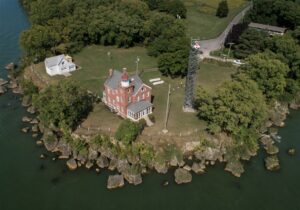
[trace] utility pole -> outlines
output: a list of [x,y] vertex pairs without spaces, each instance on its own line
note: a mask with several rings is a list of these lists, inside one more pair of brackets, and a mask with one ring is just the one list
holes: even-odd
[[167,101],[167,105],[166,109],[165,122],[164,126],[163,133],[167,133],[168,132],[167,127],[168,118],[169,110],[169,105],[170,107],[169,103],[170,97],[171,88],[171,84],[169,84],[169,87]]
[[140,58],[137,56],[136,61],[136,75],[138,75],[138,71]]
[[232,46],[233,45],[235,44],[231,42],[227,44],[229,44],[229,50],[227,56],[227,60],[229,58]]

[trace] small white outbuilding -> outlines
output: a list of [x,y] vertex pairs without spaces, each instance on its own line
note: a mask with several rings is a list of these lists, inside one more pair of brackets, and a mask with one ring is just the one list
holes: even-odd
[[62,54],[63,55],[60,55],[48,58],[45,59],[45,66],[47,74],[51,76],[58,75],[62,75],[67,74],[71,72],[76,70],[76,65],[72,62],[72,58],[70,56]]

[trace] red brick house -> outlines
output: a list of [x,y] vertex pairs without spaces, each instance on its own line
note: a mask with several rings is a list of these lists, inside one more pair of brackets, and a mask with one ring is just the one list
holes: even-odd
[[122,74],[120,71],[110,69],[109,72],[109,78],[105,81],[102,101],[111,109],[111,111],[115,112],[122,117],[137,121],[146,116],[152,113],[153,106],[151,102],[151,92],[152,88],[142,82],[142,81],[138,75],[129,76],[125,69]]

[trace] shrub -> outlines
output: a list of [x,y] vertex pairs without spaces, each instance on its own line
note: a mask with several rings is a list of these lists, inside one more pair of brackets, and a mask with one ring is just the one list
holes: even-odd
[[123,121],[118,128],[115,134],[115,138],[119,141],[123,142],[126,146],[127,145],[134,141],[143,130],[145,126],[145,122],[143,121],[142,121],[138,123],[133,122],[127,119]]
[[217,16],[221,18],[227,17],[228,15],[229,10],[227,1],[225,0],[224,0],[220,2],[217,10],[216,15]]

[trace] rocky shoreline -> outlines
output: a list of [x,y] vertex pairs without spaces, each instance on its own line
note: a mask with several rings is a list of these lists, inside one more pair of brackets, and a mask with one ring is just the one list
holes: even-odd
[[[115,175],[109,176],[107,186],[108,189],[113,189],[125,186],[125,179],[129,184],[138,185],[142,183],[142,175],[153,171],[164,174],[168,172],[170,168],[175,168],[174,176],[176,184],[182,184],[192,182],[192,172],[196,174],[204,174],[207,166],[216,164],[218,162],[226,162],[225,170],[239,178],[244,172],[243,161],[251,160],[251,157],[256,155],[256,151],[247,151],[238,158],[234,158],[228,157],[228,150],[232,141],[230,137],[222,133],[216,136],[207,135],[204,139],[206,143],[199,141],[189,142],[182,148],[184,159],[179,159],[175,154],[169,160],[159,161],[155,160],[145,166],[138,157],[120,157],[113,152],[113,149],[120,148],[124,146],[111,137],[109,139],[113,146],[112,148],[98,147],[94,147],[91,143],[91,136],[79,136],[72,133],[72,139],[84,139],[86,142],[85,146],[86,152],[81,153],[73,149],[71,145],[61,139],[61,135],[58,128],[47,128],[39,121],[38,117],[32,117],[24,116],[21,121],[28,125],[21,130],[25,133],[32,132],[32,137],[36,139],[41,132],[42,138],[36,141],[36,145],[44,145],[47,150],[58,154],[58,159],[66,159],[66,165],[71,170],[75,170],[79,167],[84,167],[90,170],[94,170],[98,173],[105,169],[116,172]],[[261,135],[259,142],[268,155],[265,159],[265,168],[272,171],[281,169],[277,155],[279,150],[275,143],[279,138],[276,127],[283,127],[285,119],[289,113],[289,108],[294,109],[300,109],[300,102],[296,100],[289,104],[282,104],[276,102],[272,111],[270,120],[266,124],[260,131]],[[6,81],[0,78],[0,87],[12,89],[13,93],[22,94],[23,92],[17,79]],[[22,106],[26,108],[27,112],[32,115],[38,111],[32,106],[30,97],[23,96],[22,101]],[[297,152],[291,149],[288,154],[294,154]]]

